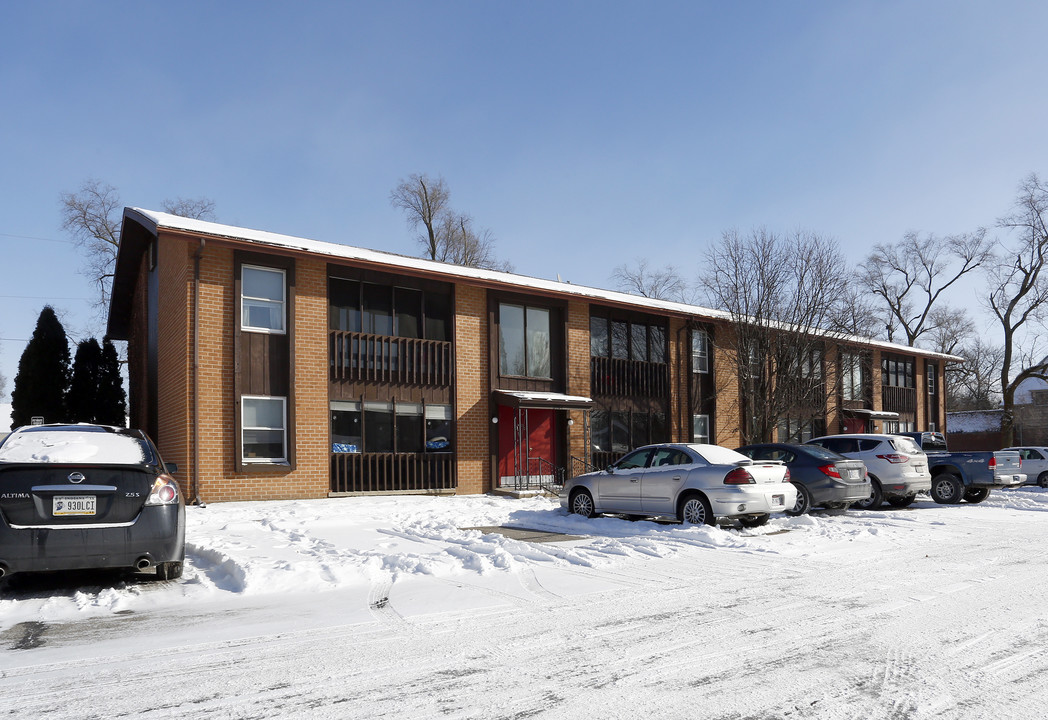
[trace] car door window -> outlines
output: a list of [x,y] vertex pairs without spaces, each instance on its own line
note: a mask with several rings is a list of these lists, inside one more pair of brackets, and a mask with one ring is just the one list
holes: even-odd
[[877,449],[881,442],[880,440],[870,439],[864,439],[859,441],[858,446],[859,444],[858,452],[870,452]]
[[653,448],[649,448],[636,451],[624,457],[613,466],[619,470],[623,470],[647,467],[650,458],[653,452]]
[[1039,451],[1032,449],[1028,449],[1023,459],[1027,459],[1038,460],[1044,459],[1044,457]]
[[651,467],[655,468],[682,464],[680,456],[684,454],[678,450],[671,448],[662,448],[656,450],[651,463]]

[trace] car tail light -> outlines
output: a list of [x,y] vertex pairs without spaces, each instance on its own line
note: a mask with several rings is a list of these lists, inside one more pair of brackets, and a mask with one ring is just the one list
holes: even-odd
[[824,474],[832,478],[841,479],[840,473],[835,464],[828,464],[819,467],[819,470]]
[[743,467],[736,467],[727,474],[724,479],[724,484],[755,484],[755,481],[752,475]]
[[989,460],[988,467],[990,471],[995,471],[997,462],[996,457],[991,455]]
[[791,480],[791,476],[790,472],[788,468],[785,469],[785,474],[783,480],[783,482],[790,482]]
[[148,506],[177,504],[179,497],[179,492],[178,487],[173,478],[166,475],[160,475],[156,479],[148,497],[145,503]]
[[887,461],[894,464],[905,463],[910,459],[909,456],[898,453],[878,455],[876,457]]

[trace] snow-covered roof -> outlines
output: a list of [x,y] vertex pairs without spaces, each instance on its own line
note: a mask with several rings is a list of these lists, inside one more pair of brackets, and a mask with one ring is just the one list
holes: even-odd
[[[125,208],[125,217],[132,216],[155,233],[159,229],[199,234],[288,250],[305,252],[341,260],[357,261],[442,275],[447,277],[493,283],[530,291],[538,290],[594,301],[600,301],[716,320],[731,321],[731,314],[726,311],[671,301],[654,299],[632,294],[505,272],[469,267],[342,244],[309,239],[195,219],[139,208]],[[842,341],[869,345],[881,349],[952,361],[962,361],[961,357],[857,336],[840,336]]]
[[949,434],[960,433],[994,432],[1001,430],[1001,421],[1003,413],[1001,410],[980,410],[978,411],[960,411],[947,413],[947,425]]

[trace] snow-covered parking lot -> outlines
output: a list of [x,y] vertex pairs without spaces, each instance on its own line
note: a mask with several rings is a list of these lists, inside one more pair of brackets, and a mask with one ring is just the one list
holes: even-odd
[[[405,496],[215,505],[188,509],[188,565],[182,581],[163,583],[90,575],[73,583],[16,577],[0,585],[0,716],[24,718],[144,717],[563,718],[707,717],[714,718],[1048,718],[1048,490],[1030,488],[994,494],[981,505],[938,506],[923,498],[907,509],[774,518],[766,527],[748,531],[566,515],[552,499]],[[533,542],[468,528],[504,525],[584,536],[563,542]]]

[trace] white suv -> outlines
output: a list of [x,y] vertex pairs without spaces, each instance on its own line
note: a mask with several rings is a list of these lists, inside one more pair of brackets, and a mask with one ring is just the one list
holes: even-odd
[[877,509],[885,500],[894,507],[905,507],[912,503],[917,493],[930,491],[931,481],[927,456],[911,438],[899,435],[881,434],[846,434],[815,438],[807,442],[839,453],[847,457],[862,460],[866,465],[871,481],[872,495],[866,500],[855,502],[854,507],[865,509]]

